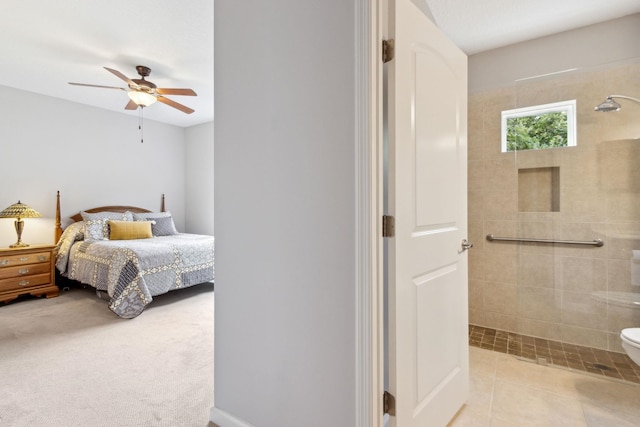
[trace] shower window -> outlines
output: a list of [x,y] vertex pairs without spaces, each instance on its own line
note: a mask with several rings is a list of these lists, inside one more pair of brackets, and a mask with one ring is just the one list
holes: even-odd
[[576,100],[569,100],[560,102],[502,111],[502,152],[576,146],[576,118],[575,114]]

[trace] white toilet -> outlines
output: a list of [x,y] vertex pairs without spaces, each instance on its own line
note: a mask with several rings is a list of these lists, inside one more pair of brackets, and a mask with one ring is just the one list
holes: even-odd
[[622,346],[627,354],[636,364],[640,365],[640,328],[626,328],[621,331],[620,337],[622,341]]

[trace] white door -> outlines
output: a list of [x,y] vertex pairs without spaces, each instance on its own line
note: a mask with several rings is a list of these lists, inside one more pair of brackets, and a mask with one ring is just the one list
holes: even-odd
[[389,0],[389,36],[395,40],[395,58],[386,64],[388,143],[388,214],[395,216],[395,236],[387,240],[388,258],[388,390],[396,397],[396,415],[390,417],[389,425],[401,427],[444,427],[466,400],[468,392],[468,370],[467,253],[461,245],[467,234],[466,202],[467,174],[466,131],[467,111],[467,57],[409,0]]

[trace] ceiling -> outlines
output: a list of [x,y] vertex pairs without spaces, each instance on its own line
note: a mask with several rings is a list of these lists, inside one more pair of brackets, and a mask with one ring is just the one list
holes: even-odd
[[0,0],[0,85],[7,86],[136,116],[139,111],[125,111],[124,107],[129,100],[125,92],[119,90],[74,86],[67,82],[75,82],[111,86],[126,87],[126,83],[102,67],[117,69],[130,78],[139,78],[134,66],[143,64],[152,70],[148,80],[163,88],[192,88],[198,96],[166,96],[195,110],[193,114],[187,114],[166,105],[157,103],[144,109],[144,118],[184,127],[213,121],[213,0],[57,0]]
[[[125,87],[125,83],[102,67],[114,68],[131,78],[138,78],[135,65],[147,65],[152,71],[148,79],[160,87],[193,88],[198,96],[167,96],[195,110],[193,114],[188,115],[158,102],[144,110],[144,118],[185,127],[213,121],[213,0],[190,0],[182,2],[174,0],[0,0],[0,85],[11,87],[136,116],[139,112],[123,110],[129,99],[123,91],[67,85],[72,82]],[[426,5],[438,25],[467,55],[640,12],[640,0],[412,0]]]
[[437,25],[468,55],[589,25],[629,15],[640,12],[640,0],[412,0],[416,2],[425,1]]

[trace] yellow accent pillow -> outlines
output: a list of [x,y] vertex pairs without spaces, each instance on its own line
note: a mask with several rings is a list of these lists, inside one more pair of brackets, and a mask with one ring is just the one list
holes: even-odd
[[136,239],[153,238],[151,225],[153,221],[129,221],[109,220],[108,222],[110,229],[109,240],[127,240]]

